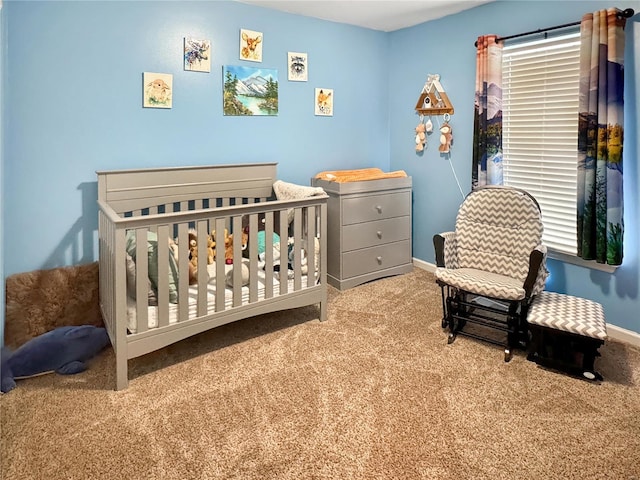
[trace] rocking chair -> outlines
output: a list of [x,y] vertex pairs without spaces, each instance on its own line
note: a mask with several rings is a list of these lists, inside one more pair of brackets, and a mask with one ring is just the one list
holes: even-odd
[[442,328],[449,328],[448,343],[452,343],[458,334],[465,335],[504,346],[504,359],[507,363],[512,357],[512,349],[526,345],[528,341],[527,314],[531,303],[536,294],[543,291],[548,272],[546,268],[546,248],[542,243],[543,227],[540,208],[536,200],[524,190],[501,186],[480,187],[467,195],[458,212],[454,232],[446,232],[433,236],[437,268],[435,272],[436,281],[441,288],[443,313]]

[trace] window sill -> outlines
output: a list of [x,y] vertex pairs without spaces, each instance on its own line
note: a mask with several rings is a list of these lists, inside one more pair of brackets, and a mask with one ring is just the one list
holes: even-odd
[[565,253],[552,249],[548,249],[547,257],[552,259],[591,269],[603,271],[609,273],[614,273],[619,266],[615,266],[606,264],[599,263],[594,260],[585,260],[576,256]]

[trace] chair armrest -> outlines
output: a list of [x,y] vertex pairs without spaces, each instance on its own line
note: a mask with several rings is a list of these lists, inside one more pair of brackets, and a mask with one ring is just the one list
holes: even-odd
[[530,254],[528,274],[523,286],[527,297],[530,297],[544,290],[545,283],[549,273],[546,267],[547,246],[543,245],[538,245]]
[[436,260],[436,264],[438,267],[451,268],[458,268],[456,232],[449,231],[434,235],[433,240]]

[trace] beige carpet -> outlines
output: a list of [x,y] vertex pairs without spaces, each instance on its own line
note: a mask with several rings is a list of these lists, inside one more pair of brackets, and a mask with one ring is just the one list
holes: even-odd
[[441,304],[439,292],[430,273],[418,269],[407,275],[377,281],[343,292],[330,288],[329,320],[321,323],[315,306],[232,323],[130,362],[130,386],[126,391],[115,392],[114,357],[110,348],[96,358],[87,372],[67,377],[52,374],[19,382],[17,389],[2,397],[2,479],[457,479],[640,479],[640,350],[612,341],[606,342],[595,365],[606,380],[597,385],[538,367],[520,352],[506,365],[501,348],[461,336],[450,346],[440,326]]

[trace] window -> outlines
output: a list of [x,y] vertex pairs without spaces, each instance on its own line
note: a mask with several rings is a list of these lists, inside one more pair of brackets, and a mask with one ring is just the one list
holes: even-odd
[[533,195],[541,206],[544,228],[543,242],[552,250],[571,255],[577,255],[576,214],[577,190],[577,159],[580,33],[576,32],[547,39],[514,43],[503,47],[503,183],[507,185],[524,189]]

